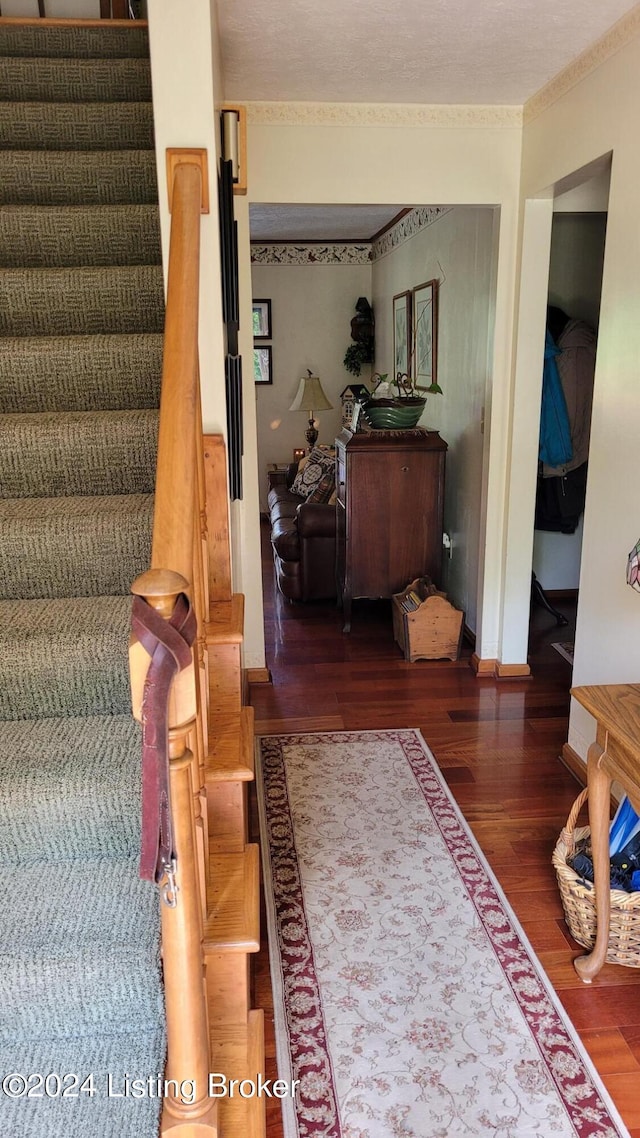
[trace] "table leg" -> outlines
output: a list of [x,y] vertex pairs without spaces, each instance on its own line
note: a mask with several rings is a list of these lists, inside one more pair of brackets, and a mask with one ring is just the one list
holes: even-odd
[[576,959],[573,964],[579,976],[586,983],[590,983],[600,970],[605,962],[608,947],[610,914],[610,870],[609,843],[611,779],[601,764],[604,752],[598,743],[592,743],[588,753],[587,775],[589,798],[589,819],[592,845],[596,910],[596,939],[591,953]]

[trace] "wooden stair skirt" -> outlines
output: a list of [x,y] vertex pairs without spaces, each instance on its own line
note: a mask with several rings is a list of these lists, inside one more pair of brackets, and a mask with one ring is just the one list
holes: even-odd
[[[258,845],[248,844],[248,783],[254,779],[254,710],[242,704],[243,683],[242,660],[245,597],[232,592],[230,564],[226,482],[226,458],[223,440],[217,436],[204,436],[205,478],[207,493],[207,540],[209,548],[209,619],[205,629],[209,699],[207,755],[205,765],[209,862],[206,912],[203,933],[210,1032],[211,1069],[222,1089],[222,1079],[255,1082],[260,1074],[264,1076],[264,1013],[251,1007],[250,956],[260,948],[260,878]],[[265,1098],[235,1094],[217,1096],[220,1138],[265,1138]]]

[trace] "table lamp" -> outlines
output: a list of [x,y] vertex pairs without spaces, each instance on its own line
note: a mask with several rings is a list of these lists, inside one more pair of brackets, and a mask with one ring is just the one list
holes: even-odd
[[314,424],[314,413],[320,410],[332,409],[332,405],[328,400],[323,390],[319,377],[314,375],[308,369],[308,375],[300,379],[299,386],[296,396],[289,410],[294,411],[309,411],[309,425],[305,435],[310,449],[314,446],[318,437],[318,431]]

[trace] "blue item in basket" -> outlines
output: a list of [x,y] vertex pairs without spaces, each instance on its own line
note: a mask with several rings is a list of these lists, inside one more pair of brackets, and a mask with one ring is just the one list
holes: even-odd
[[620,853],[627,848],[629,844],[636,836],[640,837],[640,819],[631,804],[626,794],[619,805],[610,827],[610,858]]

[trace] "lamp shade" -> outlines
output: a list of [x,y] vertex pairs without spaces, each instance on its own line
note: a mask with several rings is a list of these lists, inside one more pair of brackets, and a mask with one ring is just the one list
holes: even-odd
[[300,379],[299,387],[294,400],[289,409],[291,411],[315,411],[331,409],[333,405],[329,402],[323,390],[319,377],[311,374]]

